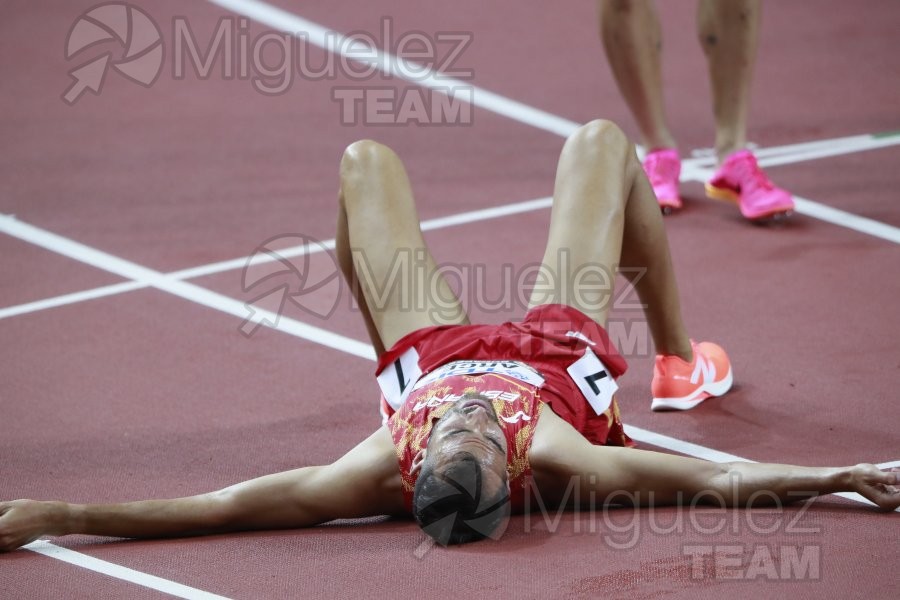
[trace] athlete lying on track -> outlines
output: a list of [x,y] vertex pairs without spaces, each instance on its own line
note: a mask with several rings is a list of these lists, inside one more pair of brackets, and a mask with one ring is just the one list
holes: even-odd
[[[613,395],[616,378],[626,367],[604,331],[608,303],[584,300],[584,272],[611,272],[616,266],[646,268],[645,276],[634,279],[658,353],[652,386],[655,409],[686,409],[731,387],[731,367],[723,350],[712,344],[693,344],[685,332],[662,219],[654,194],[629,142],[614,124],[597,120],[581,128],[565,144],[558,167],[548,243],[543,260],[549,284],[537,283],[524,321],[496,326],[469,325],[461,305],[439,274],[421,236],[410,187],[402,162],[389,148],[367,140],[350,145],[342,160],[337,252],[344,273],[358,297],[379,361],[378,378],[387,423],[334,463],[265,476],[210,493],[185,498],[98,505],[22,500],[0,503],[0,550],[11,550],[46,535],[83,534],[141,538],[311,526],[338,518],[412,514],[423,529],[441,544],[456,543],[500,535],[507,515],[537,501],[586,509],[613,497],[639,505],[687,503],[698,497],[734,506],[796,500],[803,494],[856,491],[886,510],[900,506],[899,473],[864,464],[840,468],[817,468],[770,464],[718,463],[629,448]],[[411,302],[395,290],[376,305],[373,282],[359,278],[358,261],[367,260],[366,275],[383,282],[399,249],[418,252],[426,266],[406,265],[407,291],[422,301]]]

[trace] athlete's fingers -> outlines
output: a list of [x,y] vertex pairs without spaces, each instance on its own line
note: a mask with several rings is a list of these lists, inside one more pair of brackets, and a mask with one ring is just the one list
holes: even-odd
[[872,480],[877,483],[887,486],[892,487],[900,484],[900,468],[893,467],[889,469],[876,471],[872,476]]
[[894,479],[892,484],[900,484],[900,467],[893,467],[884,471],[882,471],[890,475],[893,475]]
[[882,470],[872,464],[858,465],[862,470],[860,481],[861,486],[860,493],[883,509],[893,510],[900,506],[900,488],[898,484],[900,480],[900,469],[894,468]]
[[871,499],[881,508],[887,510],[894,510],[900,507],[900,492],[895,487],[889,490],[875,489]]

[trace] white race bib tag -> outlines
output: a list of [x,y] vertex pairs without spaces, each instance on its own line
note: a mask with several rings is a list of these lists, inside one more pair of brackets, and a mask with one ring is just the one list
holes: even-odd
[[411,347],[390,365],[386,366],[376,379],[384,397],[388,403],[395,411],[401,408],[412,390],[413,386],[422,374],[419,364],[419,356],[415,347]]
[[585,351],[583,356],[568,367],[567,371],[598,416],[607,410],[611,404],[614,394],[618,390],[618,386],[606,367],[588,346]]
[[453,376],[486,374],[490,373],[512,377],[527,384],[537,387],[543,386],[545,380],[538,371],[522,362],[510,360],[500,361],[470,360],[462,360],[449,363],[433,371],[424,377],[412,389],[419,389],[424,386],[444,378]]

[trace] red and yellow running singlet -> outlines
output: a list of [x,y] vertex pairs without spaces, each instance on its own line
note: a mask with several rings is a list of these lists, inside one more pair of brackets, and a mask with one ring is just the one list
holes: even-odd
[[617,388],[615,380],[628,368],[601,326],[574,308],[563,305],[542,305],[530,310],[521,323],[504,323],[500,325],[462,325],[429,327],[411,332],[380,358],[376,375],[382,394],[382,411],[395,443],[407,509],[411,508],[417,473],[410,473],[413,459],[426,445],[433,425],[452,405],[466,394],[476,393],[491,399],[508,444],[507,464],[513,510],[520,509],[530,474],[528,451],[544,403],[594,444],[628,446],[634,443],[625,435],[614,395]]
[[[455,403],[467,394],[476,393],[490,400],[498,416],[507,444],[507,466],[511,502],[514,507],[521,504],[531,472],[527,454],[541,408],[536,387],[509,374],[504,366],[523,370],[529,368],[522,364],[507,363],[499,368],[486,361],[462,361],[450,363],[423,378],[397,413],[390,419],[389,424],[401,467],[402,487],[407,508],[411,509],[413,492],[418,474],[410,474],[410,468],[418,452],[426,446],[433,426]],[[476,373],[493,367],[497,371]],[[472,374],[464,374],[467,369]]]

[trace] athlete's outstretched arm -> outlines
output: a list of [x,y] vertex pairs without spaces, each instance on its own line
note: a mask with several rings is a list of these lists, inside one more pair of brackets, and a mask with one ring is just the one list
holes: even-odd
[[735,507],[768,506],[801,500],[813,495],[841,492],[857,492],[884,509],[893,510],[900,506],[900,472],[881,470],[869,464],[835,468],[737,462],[721,463],[636,449],[591,445],[569,424],[548,410],[542,415],[536,431],[530,457],[535,479],[542,496],[554,502],[570,502],[577,497],[582,507],[590,505],[598,506],[605,502],[642,505],[713,504]]
[[306,467],[253,479],[214,492],[176,499],[139,501],[117,504],[75,504],[21,500],[0,503],[0,551],[12,550],[46,535],[81,534],[137,538],[186,536],[249,530],[299,528],[337,519],[399,513],[403,508],[396,459],[390,434],[383,427],[331,465]]

